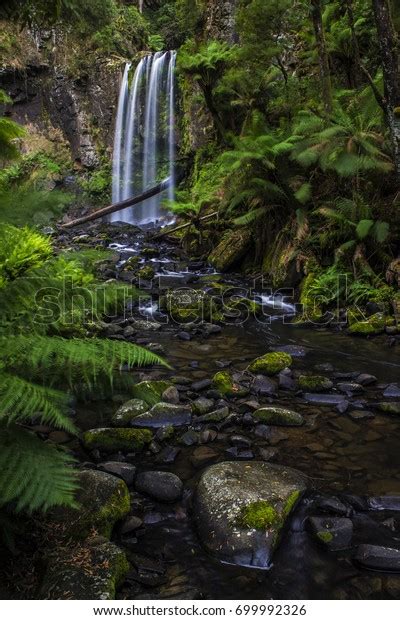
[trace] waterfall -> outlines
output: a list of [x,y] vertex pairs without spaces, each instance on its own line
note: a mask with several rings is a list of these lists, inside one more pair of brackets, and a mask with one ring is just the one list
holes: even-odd
[[111,221],[123,221],[139,225],[154,222],[167,214],[161,205],[163,198],[174,199],[175,193],[175,81],[176,51],[160,52],[144,57],[138,64],[131,79],[130,75],[131,63],[126,65],[121,85],[116,122],[113,159],[113,202],[130,198],[155,185],[166,177],[172,179],[165,196],[156,196],[131,209],[126,209],[111,216]]

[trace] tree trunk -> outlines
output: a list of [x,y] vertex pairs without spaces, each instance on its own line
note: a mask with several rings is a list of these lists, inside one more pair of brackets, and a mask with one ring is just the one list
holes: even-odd
[[360,51],[355,28],[355,22],[353,4],[353,0],[346,0],[346,9],[348,21],[351,33],[353,53],[354,57],[352,66],[353,70],[353,80],[354,82],[353,87],[356,88],[360,82],[361,64],[361,60]]
[[325,110],[329,115],[332,111],[332,91],[330,70],[324,30],[322,16],[321,0],[311,0],[311,11],[317,47],[318,52],[319,66],[322,89],[322,96]]
[[[141,194],[118,203],[116,203],[100,209],[92,213],[67,223],[62,226],[64,228],[71,228],[84,223],[95,220],[110,214],[136,205],[168,189],[170,182],[170,177],[156,186],[147,190]],[[180,176],[176,177],[179,181]]]
[[400,182],[400,78],[398,41],[392,20],[390,8],[388,0],[372,0],[373,9],[378,36],[384,80],[386,117],[391,137],[396,174],[398,182]]

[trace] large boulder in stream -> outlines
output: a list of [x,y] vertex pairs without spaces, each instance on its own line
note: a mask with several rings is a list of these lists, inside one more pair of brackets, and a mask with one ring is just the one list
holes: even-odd
[[85,546],[79,546],[56,549],[48,558],[47,570],[45,574],[40,592],[40,599],[49,600],[111,600],[115,599],[116,589],[123,581],[130,568],[124,552],[111,542],[104,542],[98,545],[89,544]]
[[130,498],[128,488],[123,480],[108,473],[92,470],[83,470],[77,474],[77,480],[78,490],[75,496],[76,507],[62,506],[53,509],[49,514],[50,521],[62,539],[84,540],[94,531],[103,536],[109,538],[115,524],[126,516],[130,510]]
[[298,471],[290,468],[262,462],[224,462],[213,465],[205,470],[199,482],[195,497],[195,516],[201,540],[208,551],[218,559],[224,562],[236,565],[263,568],[269,567],[273,553],[278,545],[286,523],[290,514],[307,487],[307,477]]

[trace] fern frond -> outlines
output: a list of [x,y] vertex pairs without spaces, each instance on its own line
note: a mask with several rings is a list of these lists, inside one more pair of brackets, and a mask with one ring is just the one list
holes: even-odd
[[70,456],[53,445],[42,441],[33,434],[16,426],[6,427],[0,425],[0,507],[15,501],[15,512],[25,511],[46,510],[55,505],[74,505],[74,493],[77,487],[74,477],[74,473],[71,467],[73,460]]

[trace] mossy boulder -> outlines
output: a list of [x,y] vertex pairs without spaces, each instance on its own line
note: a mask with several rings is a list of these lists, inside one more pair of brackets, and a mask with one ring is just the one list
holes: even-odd
[[286,368],[291,366],[293,362],[292,356],[290,354],[283,352],[270,352],[261,357],[258,358],[249,365],[248,370],[256,374],[263,374],[269,376],[277,375],[280,372]]
[[348,329],[349,333],[353,335],[364,336],[373,336],[378,335],[383,333],[386,325],[386,319],[380,312],[363,321],[357,321],[351,324]]
[[266,568],[270,566],[272,556],[280,541],[288,518],[307,487],[307,479],[302,473],[290,468],[273,465],[267,463],[250,461],[252,462],[225,462],[214,465],[205,470],[200,479],[194,499],[194,512],[201,540],[208,551],[218,559],[229,564]]
[[259,422],[270,425],[283,426],[300,426],[304,423],[304,419],[301,414],[285,408],[276,406],[264,406],[253,413],[253,417]]
[[298,386],[301,390],[305,391],[320,392],[326,391],[332,388],[333,384],[331,380],[325,377],[317,375],[300,375],[298,381]]
[[400,402],[382,402],[377,405],[377,407],[380,411],[391,415],[400,416]]
[[123,266],[124,270],[131,271],[136,271],[138,268],[140,264],[141,260],[139,256],[131,256],[126,262]]
[[144,381],[136,384],[132,389],[132,394],[135,398],[143,401],[151,407],[157,403],[161,401],[163,392],[172,385],[170,382],[164,381]]
[[252,238],[252,233],[250,229],[244,227],[229,232],[225,234],[222,240],[214,250],[210,254],[208,259],[210,264],[218,271],[225,272],[234,266],[238,264],[240,260],[244,257],[251,242]]
[[151,280],[154,278],[155,274],[154,268],[150,266],[146,266],[142,268],[137,272],[137,276],[144,280]]
[[57,526],[57,531],[61,538],[79,540],[84,540],[94,531],[103,536],[109,538],[115,524],[126,516],[130,510],[130,498],[128,488],[124,481],[118,477],[101,471],[91,470],[84,470],[76,474],[79,488],[76,494],[76,508],[64,506],[53,509],[49,514],[50,523]]
[[82,440],[86,449],[91,450],[97,449],[101,452],[111,453],[120,451],[125,452],[133,452],[141,450],[152,441],[152,432],[145,429],[121,428],[101,428],[86,431],[83,435]]
[[136,427],[147,428],[160,428],[170,426],[177,427],[191,424],[192,414],[190,405],[178,405],[170,403],[161,402],[156,404],[148,411],[139,415],[132,421],[132,425]]
[[224,304],[224,311],[235,316],[239,316],[242,318],[252,317],[256,317],[262,314],[262,305],[253,300],[248,298],[242,297],[244,298],[238,298],[232,299],[225,303]]
[[139,415],[148,411],[150,407],[145,401],[138,399],[131,399],[123,404],[112,417],[112,425],[119,427],[125,427],[130,426],[133,419]]
[[46,600],[63,600],[67,599],[80,600],[115,600],[117,587],[122,584],[130,568],[124,551],[111,542],[105,542],[97,546],[89,545],[60,548],[53,552],[47,559],[47,569],[42,584],[39,598]]
[[238,397],[248,394],[249,390],[241,386],[235,382],[229,372],[224,371],[220,371],[215,374],[212,380],[213,387],[219,391],[221,395],[229,397],[239,396]]

